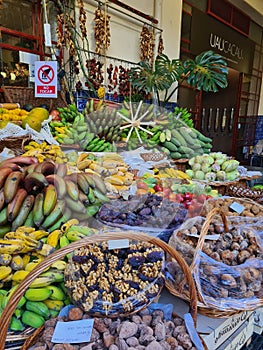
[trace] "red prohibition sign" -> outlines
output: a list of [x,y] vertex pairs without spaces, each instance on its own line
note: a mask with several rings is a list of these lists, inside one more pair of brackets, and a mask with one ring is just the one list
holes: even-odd
[[48,65],[45,65],[41,67],[40,68],[38,71],[38,78],[41,83],[45,84],[49,84],[53,81],[54,77],[54,71],[52,67]]

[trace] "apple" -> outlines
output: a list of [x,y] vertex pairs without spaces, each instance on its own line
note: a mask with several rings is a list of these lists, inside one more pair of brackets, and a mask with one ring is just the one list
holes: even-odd
[[148,185],[143,181],[138,181],[137,184],[137,188],[139,189],[143,189],[148,190]]
[[157,184],[152,188],[156,191],[154,192],[160,192],[164,191],[163,186],[159,184]]

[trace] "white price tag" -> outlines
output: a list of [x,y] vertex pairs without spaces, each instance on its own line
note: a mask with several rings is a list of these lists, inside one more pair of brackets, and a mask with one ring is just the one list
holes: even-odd
[[84,320],[64,322],[57,322],[51,342],[55,343],[80,343],[89,342],[91,337],[92,331],[93,329],[94,319],[86,319]]
[[236,202],[234,202],[228,207],[233,210],[239,214],[241,214],[245,209],[246,208],[242,205]]
[[129,239],[121,239],[119,240],[109,240],[108,243],[108,249],[110,250],[117,249],[128,248],[129,246]]

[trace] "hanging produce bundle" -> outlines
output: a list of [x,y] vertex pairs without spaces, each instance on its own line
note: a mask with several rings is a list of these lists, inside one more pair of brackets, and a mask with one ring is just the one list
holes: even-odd
[[140,59],[143,61],[147,61],[152,63],[154,55],[154,47],[155,43],[154,40],[154,36],[153,32],[149,30],[149,28],[145,25],[144,25],[141,32],[140,37]]
[[110,16],[100,8],[99,8],[95,10],[94,27],[94,34],[96,46],[94,51],[100,55],[105,53],[108,49],[110,45]]

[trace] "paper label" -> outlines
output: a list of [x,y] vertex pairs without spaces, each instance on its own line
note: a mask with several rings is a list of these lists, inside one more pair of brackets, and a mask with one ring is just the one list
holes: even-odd
[[233,210],[239,214],[241,214],[245,209],[246,208],[242,205],[236,202],[234,202],[228,207]]
[[80,343],[89,342],[91,337],[92,331],[93,329],[94,319],[86,319],[84,320],[64,322],[57,322],[51,342],[55,343]]
[[128,248],[129,246],[129,239],[122,239],[118,240],[108,240],[108,248],[109,250],[116,249]]

